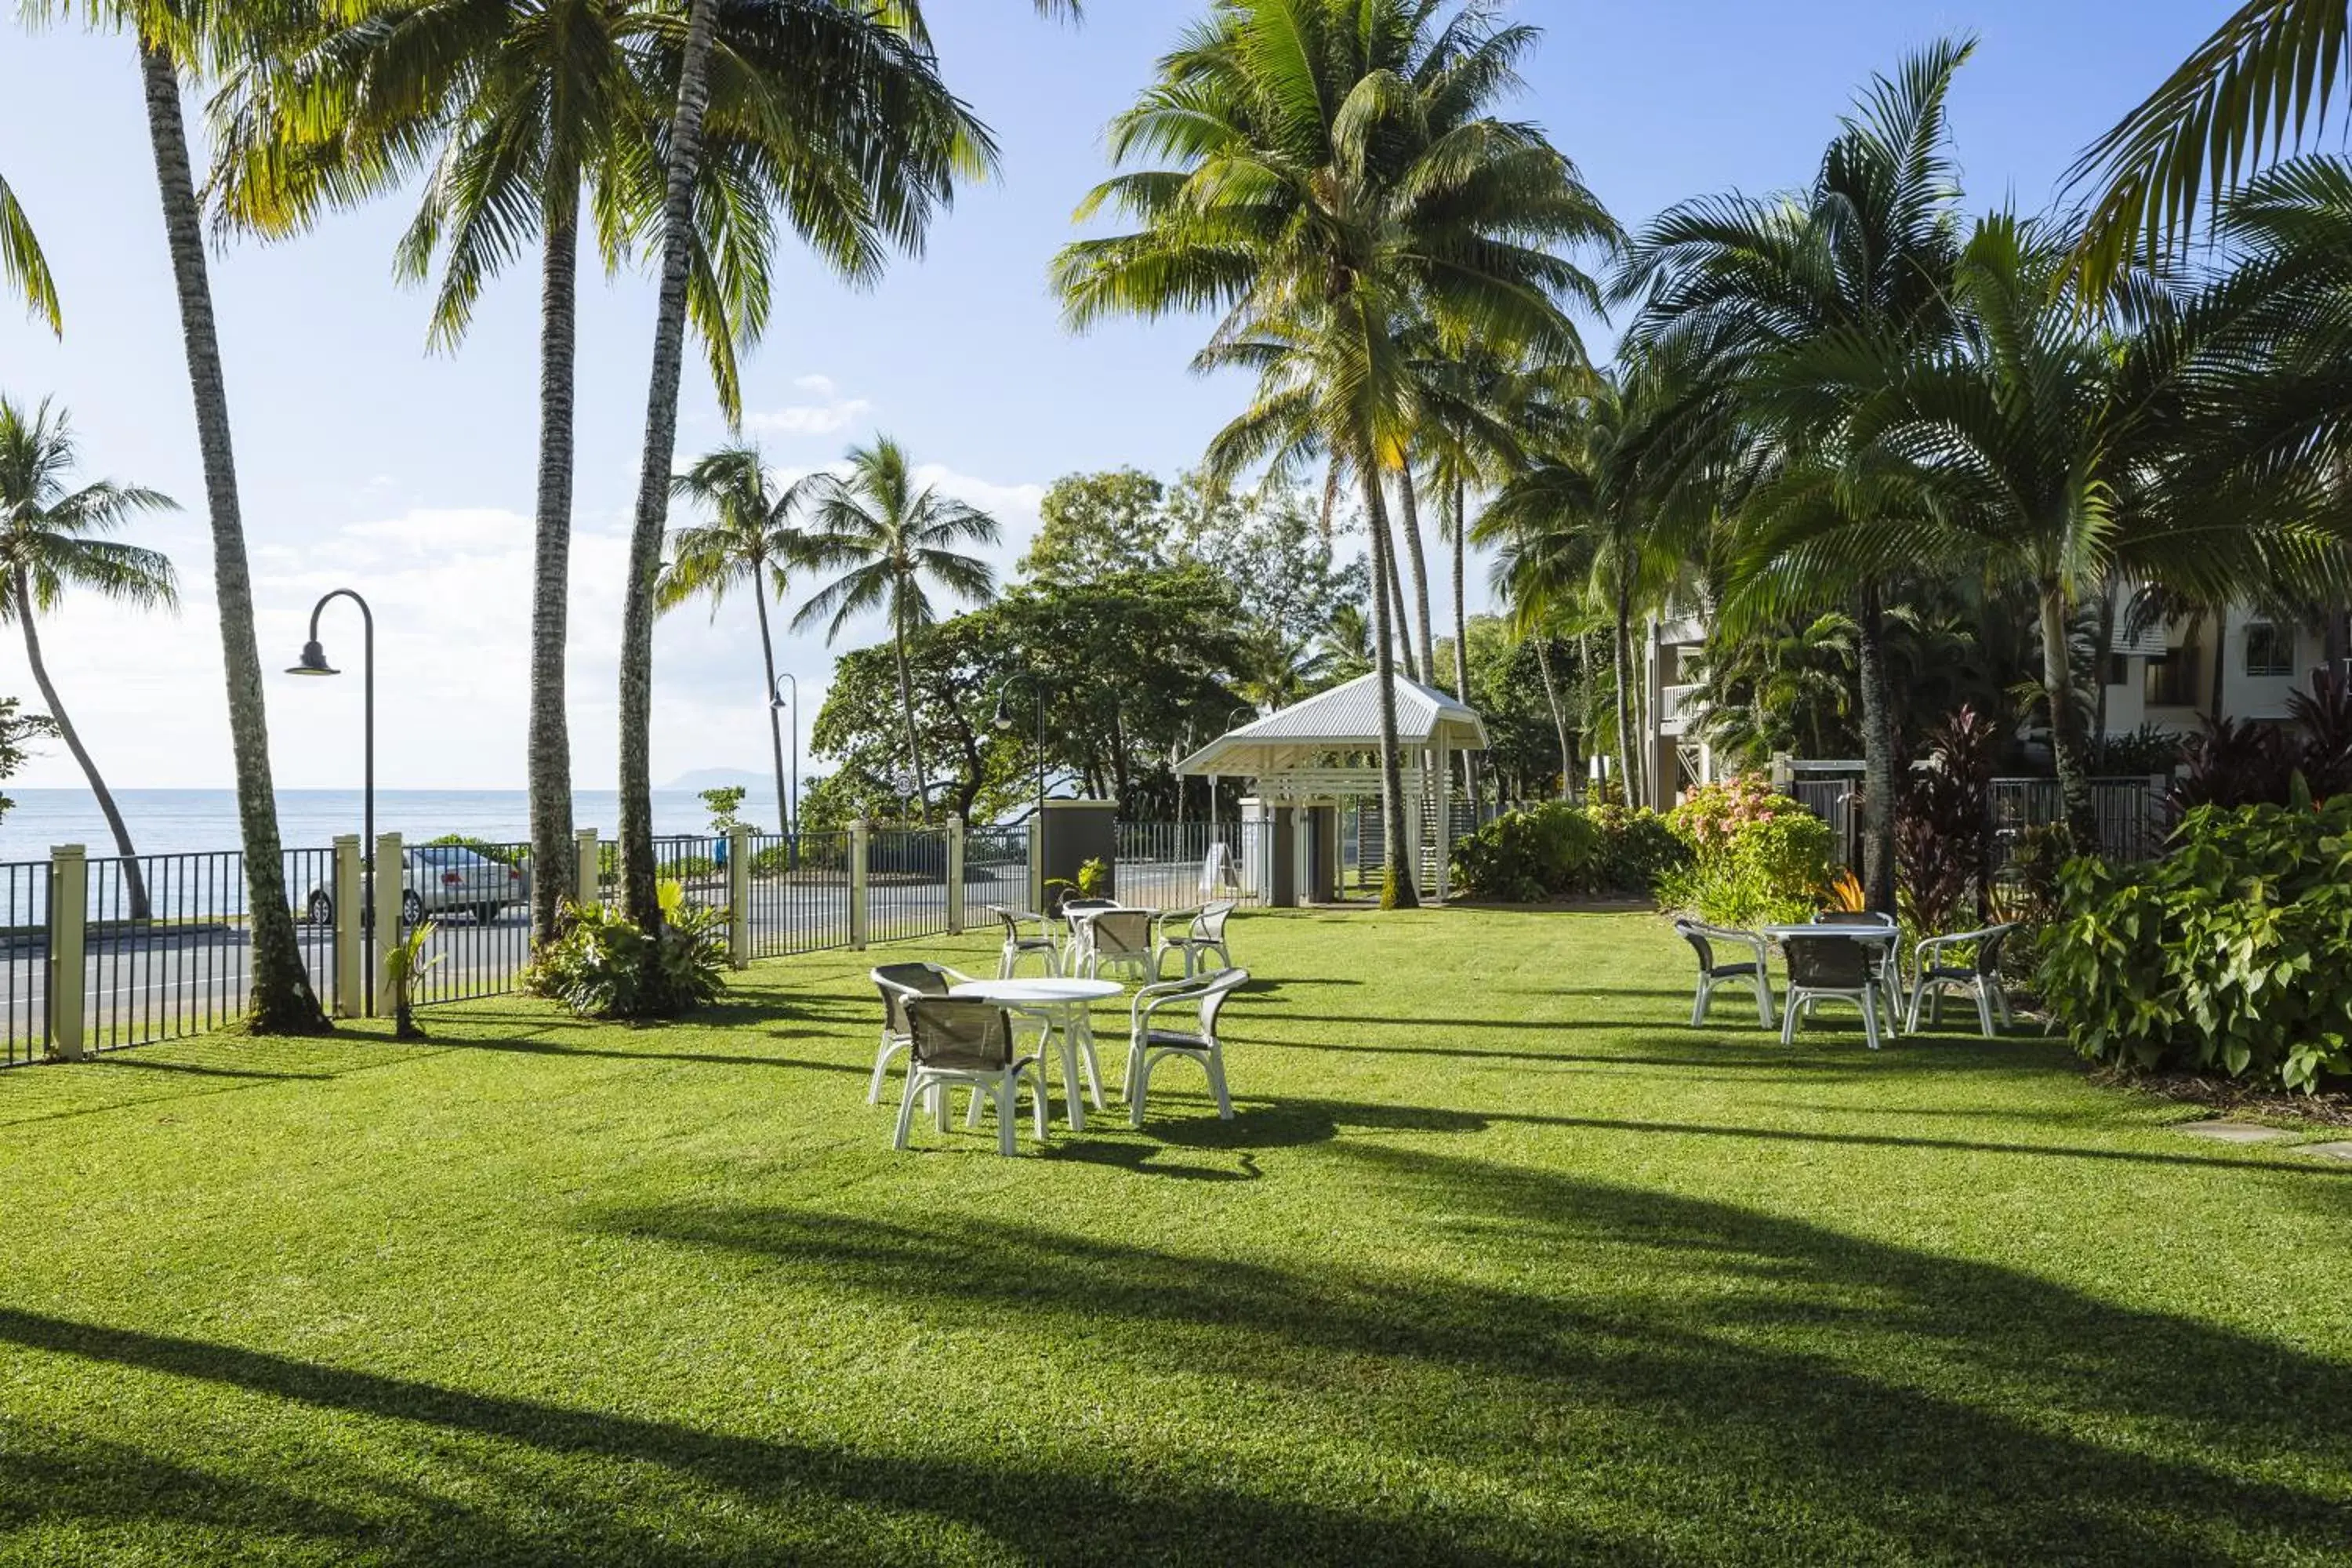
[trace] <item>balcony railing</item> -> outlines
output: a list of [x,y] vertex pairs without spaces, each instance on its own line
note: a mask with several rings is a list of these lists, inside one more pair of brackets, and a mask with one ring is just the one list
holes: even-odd
[[1701,689],[1696,685],[1674,685],[1662,688],[1657,723],[1661,735],[1681,735],[1694,728],[1704,715],[1705,704],[1699,695]]

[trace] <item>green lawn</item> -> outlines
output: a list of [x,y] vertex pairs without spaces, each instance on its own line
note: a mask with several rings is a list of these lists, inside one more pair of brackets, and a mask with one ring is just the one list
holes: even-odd
[[[856,954],[759,966],[723,1013],[660,1031],[588,1027],[523,1003],[432,1010],[433,1044],[202,1042],[0,1076],[0,1560],[122,1563],[1440,1562],[2341,1562],[2352,1555],[2352,1172],[2283,1148],[2226,1149],[2168,1129],[2193,1112],[2090,1084],[2054,1042],[1939,1036],[1869,1055],[1851,1030],[1821,1029],[1787,1052],[1722,1002],[1719,1027],[1687,1028],[1687,956],[1651,916],[1450,912],[1257,916],[1237,925],[1236,952],[1263,979],[1228,1011],[1237,1119],[1217,1122],[1195,1070],[1170,1065],[1143,1133],[1117,1122],[1005,1162],[983,1131],[889,1149],[889,1112],[863,1103],[877,1009]],[[993,953],[966,940],[928,950],[980,968]]]

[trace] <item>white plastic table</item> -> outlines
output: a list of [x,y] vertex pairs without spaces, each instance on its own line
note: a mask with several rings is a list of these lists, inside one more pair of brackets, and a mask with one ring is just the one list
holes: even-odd
[[1825,938],[1857,941],[1885,945],[1878,960],[1882,967],[1889,969],[1888,984],[1882,987],[1891,1029],[1900,1032],[1901,1023],[1896,1003],[1902,987],[1899,967],[1900,931],[1896,926],[1854,922],[1822,922],[1763,927],[1761,934],[1778,943],[1792,938]]
[[1021,978],[975,981],[952,985],[950,996],[991,1002],[1044,1023],[1048,1034],[1057,1037],[1072,1131],[1084,1131],[1086,1110],[1079,1085],[1080,1061],[1083,1058],[1087,1089],[1097,1110],[1105,1109],[1089,1011],[1091,1003],[1123,994],[1124,987],[1115,981],[1083,978]]

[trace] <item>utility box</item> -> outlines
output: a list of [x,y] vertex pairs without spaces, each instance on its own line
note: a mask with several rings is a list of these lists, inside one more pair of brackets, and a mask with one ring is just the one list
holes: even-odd
[[1109,873],[1099,891],[1102,897],[1116,897],[1117,817],[1115,802],[1100,800],[1048,799],[1032,821],[1031,907],[1050,915],[1057,912],[1062,898],[1073,896],[1080,868],[1089,859],[1101,859]]

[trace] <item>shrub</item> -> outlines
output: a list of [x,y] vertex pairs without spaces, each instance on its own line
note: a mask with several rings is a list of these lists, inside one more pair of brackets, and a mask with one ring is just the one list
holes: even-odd
[[1585,813],[1565,803],[1550,802],[1501,815],[1454,846],[1450,872],[1455,885],[1467,896],[1513,902],[1534,902],[1578,890],[1593,858],[1601,834]]
[[1659,883],[1660,902],[1670,908],[1689,910],[1709,923],[1738,927],[1799,922],[1810,919],[1820,908],[1822,890],[1831,876],[1833,836],[1828,825],[1801,807],[1751,821],[1718,847],[1696,854],[1688,868],[1668,873]]
[[610,1020],[669,1017],[716,999],[725,989],[727,910],[687,904],[679,883],[665,880],[659,889],[664,922],[657,941],[617,910],[594,903],[567,905],[568,929],[523,973],[524,990],[560,1002],[579,1016]]
[[1598,893],[1650,894],[1664,876],[1691,863],[1692,848],[1676,835],[1665,816],[1647,807],[1629,808],[1621,805],[1606,804],[1587,807],[1583,815],[1595,831],[1594,847],[1580,884],[1581,890]]
[[1692,790],[1668,816],[1668,822],[1701,858],[1727,847],[1743,830],[1776,816],[1805,809],[1795,801],[1774,793],[1761,774],[1748,773]]
[[2113,776],[2141,774],[2171,774],[2183,759],[2184,737],[2151,722],[2144,722],[2136,730],[2126,734],[2106,736],[2097,743],[2095,766],[2100,773]]
[[1904,770],[1897,802],[1895,845],[1901,915],[1908,926],[1926,933],[1951,932],[1973,924],[1990,889],[1987,818],[1990,781],[2000,742],[2000,728],[1965,704],[1928,734],[1929,756],[1924,764]]
[[2088,857],[2069,861],[2059,874],[2060,918],[2044,947],[2037,982],[2045,1004],[2084,1057],[2150,1069],[2218,1070],[2294,1089],[2311,1090],[2323,1076],[2352,1072],[2352,970],[2341,959],[2352,947],[2352,795],[2318,806],[2201,806],[2189,813],[2163,859],[2118,870]]

